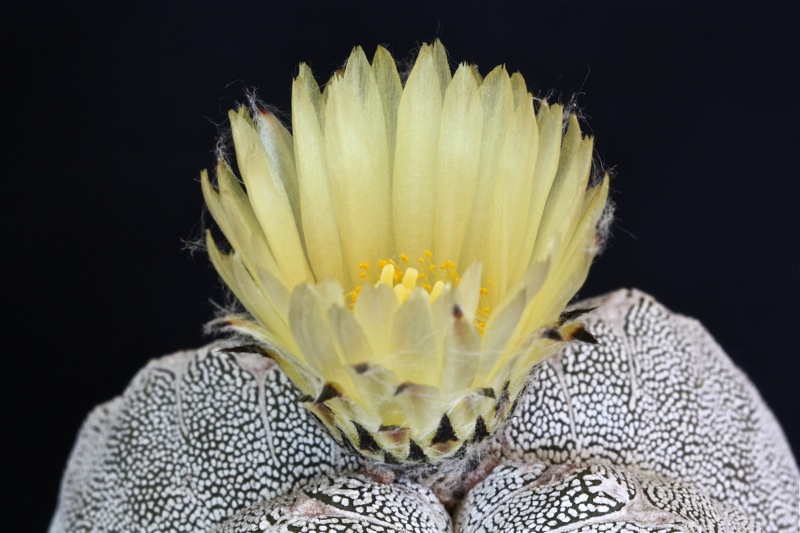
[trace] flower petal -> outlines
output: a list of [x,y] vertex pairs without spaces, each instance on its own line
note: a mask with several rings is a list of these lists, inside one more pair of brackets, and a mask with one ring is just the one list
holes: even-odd
[[350,379],[344,369],[347,363],[334,344],[332,333],[325,315],[322,310],[319,296],[311,285],[301,284],[295,288],[291,296],[289,312],[289,325],[300,350],[307,361],[321,378],[327,383],[348,391],[348,395],[355,401],[361,400],[358,390],[353,387]]
[[441,76],[432,47],[424,44],[410,73],[400,100],[397,116],[397,131],[393,178],[393,213],[395,221],[395,236],[397,249],[413,256],[421,255],[423,251],[433,247],[433,222],[436,205],[435,190],[431,178],[435,173],[438,150],[438,140],[443,94]]
[[464,318],[471,324],[475,319],[476,309],[480,300],[480,286],[482,271],[482,263],[478,262],[474,262],[462,274],[458,288],[460,296],[458,302],[464,314]]
[[287,324],[286,318],[273,303],[273,299],[269,293],[263,290],[256,280],[243,264],[237,251],[227,256],[220,253],[210,233],[207,233],[207,247],[210,259],[226,284],[250,313],[271,332],[270,344],[286,350],[297,348]]
[[267,161],[272,175],[280,180],[283,186],[293,214],[297,228],[301,227],[298,181],[294,153],[294,147],[292,135],[274,114],[264,109],[258,109],[253,112],[254,125],[267,155]]
[[557,104],[550,107],[546,102],[541,102],[536,117],[538,136],[538,143],[536,165],[531,188],[531,198],[529,206],[529,213],[522,238],[519,244],[520,254],[518,259],[511,266],[512,270],[511,279],[519,279],[528,268],[531,262],[531,258],[540,230],[542,216],[555,178],[561,153],[561,144],[563,117],[563,107]]
[[499,163],[496,168],[497,181],[494,192],[495,215],[488,223],[486,243],[488,249],[486,278],[494,280],[494,295],[505,294],[511,284],[520,277],[521,273],[515,273],[513,267],[519,259],[520,228],[524,228],[528,222],[537,158],[538,132],[533,111],[532,98],[529,94],[526,102],[517,107],[504,124],[506,131],[502,146],[498,151],[497,156]]
[[378,365],[388,365],[391,355],[390,336],[395,313],[399,307],[399,303],[392,289],[387,285],[381,283],[376,286],[364,285],[360,293],[354,308],[354,316],[361,326],[367,338],[373,353],[373,362]]
[[345,271],[354,287],[358,281],[358,264],[372,261],[376,257],[390,257],[392,238],[390,167],[383,104],[373,72],[362,50],[356,47],[348,60],[344,75],[335,76],[328,85],[328,97],[326,105],[325,130],[326,156],[331,184],[336,184],[331,189],[345,259]]
[[248,197],[268,241],[271,250],[281,250],[280,256],[275,257],[284,278],[290,286],[309,280],[311,276],[303,248],[289,200],[280,177],[273,174],[269,166],[266,152],[257,133],[244,108],[240,108],[237,112],[230,111],[229,115],[236,151],[238,165],[248,191]]
[[474,202],[478,178],[483,115],[476,75],[473,67],[463,64],[458,69],[446,91],[443,103],[439,134],[437,168],[435,183],[436,205],[434,217],[434,248],[440,261],[459,261],[469,217]]
[[351,367],[363,363],[370,363],[372,359],[372,351],[366,336],[361,325],[354,317],[352,311],[343,306],[335,305],[328,309],[328,319],[336,341],[345,359]]
[[500,170],[502,161],[499,155],[508,133],[507,126],[511,119],[514,111],[514,99],[509,76],[503,66],[498,66],[487,75],[479,89],[483,117],[476,195],[476,208],[466,213],[469,223],[460,262],[468,265],[476,261],[483,261],[485,272],[489,279],[497,279],[498,269],[507,269],[507,264],[500,262],[499,251],[502,244],[490,238],[493,227],[504,215],[502,197],[506,194],[505,177]]
[[315,278],[319,281],[330,279],[344,280],[344,267],[338,225],[334,209],[325,151],[325,143],[320,119],[319,88],[308,66],[302,63],[292,88],[292,116],[298,184],[303,232],[309,259]]
[[[526,339],[533,331],[525,327],[521,320],[524,313],[537,311],[531,303],[546,282],[550,268],[550,264],[546,262],[533,265],[518,284],[516,290],[512,290],[492,313],[485,330],[482,347],[483,351],[479,373],[481,377],[486,376],[487,381],[491,381],[510,357],[514,356]],[[536,327],[542,327],[548,323],[544,321],[538,321]]]
[[[461,290],[464,284],[462,277],[462,283],[457,287],[447,287],[432,305],[435,332],[439,333],[437,341],[442,355],[442,368],[439,387],[445,397],[454,392],[459,399],[473,381],[478,368],[481,352],[481,337],[467,311],[471,304],[467,303],[466,292]],[[467,290],[478,295],[479,287],[472,282],[473,287]],[[479,280],[480,271],[479,267],[471,270],[476,273]]]
[[386,141],[389,160],[388,165],[391,170],[394,159],[394,151],[398,109],[403,87],[394,60],[389,52],[383,46],[378,46],[373,58],[372,69],[382,104],[386,129]]
[[400,307],[395,315],[391,334],[392,350],[391,367],[401,381],[434,386],[438,384],[442,366],[441,353],[438,349],[433,323],[431,308],[428,294],[422,289],[418,288],[411,292],[408,298]]
[[558,168],[543,214],[531,260],[534,262],[542,260],[547,254],[561,254],[562,249],[553,249],[554,239],[559,236],[560,246],[566,247],[578,221],[590,173],[593,141],[590,137],[582,138],[576,115],[570,115],[566,132],[563,140]]

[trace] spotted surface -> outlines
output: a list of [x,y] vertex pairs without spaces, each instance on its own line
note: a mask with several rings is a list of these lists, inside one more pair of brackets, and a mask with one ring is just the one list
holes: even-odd
[[479,533],[576,532],[605,531],[634,532],[762,532],[740,511],[710,498],[707,494],[690,485],[600,465],[546,465],[542,463],[515,464],[507,463],[499,467],[470,493],[456,516],[456,530],[460,533]]
[[416,484],[401,481],[390,484],[380,483],[360,475],[351,475],[335,478],[326,478],[308,485],[290,495],[259,504],[235,516],[213,531],[217,533],[234,533],[252,531],[285,532],[352,532],[375,533],[446,533],[452,531],[449,516],[430,490]]
[[[529,531],[529,522],[493,523],[494,507],[523,505],[527,521],[559,520],[547,515],[556,507],[573,520],[558,531],[798,531],[798,470],[782,432],[755,389],[697,322],[671,313],[649,297],[635,291],[620,291],[583,305],[601,305],[583,318],[601,345],[576,344],[537,367],[534,384],[507,425],[487,443],[479,458],[473,456],[419,479],[451,506],[466,496],[456,531]],[[231,354],[216,345],[155,360],[139,373],[123,396],[95,409],[84,424],[66,470],[51,533],[95,531],[204,531],[229,521],[225,527],[270,525],[267,516],[275,517],[277,531],[341,531],[390,531],[390,513],[436,524],[442,508],[425,487],[406,481],[380,486],[356,475],[311,482],[319,476],[342,474],[359,466],[308,419],[286,377],[268,360],[252,354]],[[339,489],[371,498],[372,506],[350,515],[330,502]],[[297,508],[321,510],[327,521],[291,522]],[[577,482],[555,492],[537,486],[557,487],[559,475]],[[647,515],[667,516],[671,522],[655,526]],[[607,515],[601,519],[586,510],[589,501]],[[496,462],[512,462],[487,476]],[[368,520],[381,512],[383,522]]]
[[64,477],[60,503],[50,531],[195,531],[207,529],[248,505],[286,493],[319,474],[351,469],[356,466],[326,434],[310,423],[286,377],[270,360],[255,355],[227,353],[216,345],[194,352],[185,352],[154,361],[139,373],[123,396],[97,408],[84,424]]
[[580,304],[602,306],[582,318],[601,345],[572,344],[560,354],[538,366],[532,388],[494,447],[504,459],[549,463],[606,464],[666,477],[697,487],[713,499],[739,509],[766,531],[798,531],[798,470],[782,431],[749,380],[731,361],[698,322],[672,313],[650,297],[637,291],[617,291],[597,301]]

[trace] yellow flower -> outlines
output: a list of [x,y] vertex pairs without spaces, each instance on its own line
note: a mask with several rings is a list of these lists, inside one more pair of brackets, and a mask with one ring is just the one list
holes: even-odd
[[301,392],[304,404],[339,442],[373,460],[402,464],[440,461],[487,437],[509,414],[533,367],[583,330],[559,316],[584,280],[597,249],[597,225],[607,200],[608,180],[589,188],[593,141],[582,136],[575,116],[565,116],[563,107],[540,102],[536,111],[522,76],[497,67],[483,79],[474,67],[463,63],[451,74],[443,46],[438,42],[422,47],[404,85],[391,55],[379,46],[371,64],[360,47],[353,50],[344,69],[334,75],[321,93],[308,66],[301,65],[292,89],[292,134],[269,112],[241,108],[229,113],[237,163],[246,193],[226,160],[217,162],[215,190],[204,171],[201,184],[208,207],[231,247],[229,255],[221,253],[209,233],[208,248],[213,265],[252,317],[226,317],[225,326],[261,342]]

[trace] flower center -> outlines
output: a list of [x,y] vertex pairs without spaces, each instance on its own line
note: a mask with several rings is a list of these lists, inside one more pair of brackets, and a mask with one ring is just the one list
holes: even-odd
[[[376,261],[374,265],[367,263],[358,263],[359,277],[366,283],[371,283],[375,285],[384,284],[392,288],[398,300],[401,304],[406,301],[413,290],[419,286],[427,292],[431,303],[437,299],[448,283],[458,287],[461,280],[456,263],[450,260],[446,260],[440,264],[435,263],[431,250],[424,250],[423,254],[414,262],[404,253],[399,254],[398,259],[383,259]],[[475,314],[475,325],[482,335],[491,310],[488,304],[487,297],[493,285],[493,280],[488,280],[485,286],[480,286],[480,302]],[[355,306],[362,288],[359,284],[347,295],[350,305]]]

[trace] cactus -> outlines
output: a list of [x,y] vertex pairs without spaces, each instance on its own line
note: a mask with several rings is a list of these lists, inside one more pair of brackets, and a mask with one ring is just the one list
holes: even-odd
[[273,361],[258,354],[242,353],[222,342],[154,360],[139,373],[122,396],[96,408],[84,424],[64,475],[59,504],[49,532],[172,531],[317,531],[328,530],[487,533],[534,531],[798,531],[798,468],[780,428],[750,381],[731,361],[697,321],[672,313],[643,292],[623,290],[575,306],[597,308],[583,317],[600,344],[570,344],[559,355],[536,365],[524,394],[506,423],[491,438],[463,457],[427,467],[382,471],[340,448],[324,431],[308,420],[297,391]]

